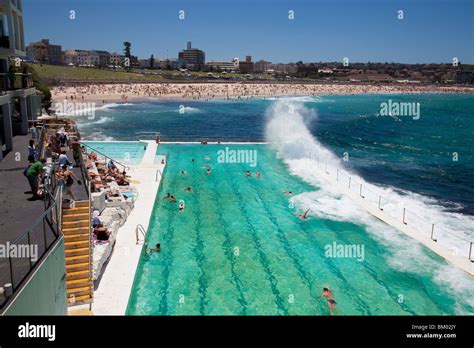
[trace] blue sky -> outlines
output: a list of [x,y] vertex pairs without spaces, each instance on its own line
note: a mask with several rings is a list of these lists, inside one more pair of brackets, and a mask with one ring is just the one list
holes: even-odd
[[[177,52],[186,46],[186,41],[192,41],[194,47],[202,49],[206,52],[206,60],[226,60],[251,54],[254,60],[264,59],[272,62],[321,61],[340,61],[347,56],[350,62],[377,62],[432,63],[451,62],[454,56],[464,63],[474,63],[474,0],[249,0],[23,0],[23,11],[26,43],[49,37],[52,43],[61,44],[63,48],[94,49],[122,52],[124,40],[132,42],[132,54],[147,59],[152,53],[156,58],[177,57]],[[69,10],[76,10],[76,20],[69,19]],[[404,20],[397,19],[397,10],[404,10]],[[185,10],[185,20],[178,20],[179,10]],[[288,20],[288,10],[294,10],[295,20]]]

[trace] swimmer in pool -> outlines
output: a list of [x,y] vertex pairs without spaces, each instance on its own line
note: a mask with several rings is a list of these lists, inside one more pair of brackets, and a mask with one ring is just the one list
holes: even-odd
[[260,178],[260,174],[258,170],[256,173],[256,178]]
[[209,167],[206,172],[206,175],[210,176],[211,175],[211,171]]
[[181,176],[182,175],[186,174],[186,171],[182,170],[180,172]]
[[174,203],[175,201],[176,203],[176,199],[172,194],[169,199],[169,201]]
[[307,218],[307,215],[310,209],[308,208],[303,214],[299,214],[299,217],[304,220]]
[[185,190],[185,191],[190,192],[192,192],[192,188],[189,186],[190,187],[186,187]]
[[161,244],[159,243],[157,243],[155,248],[147,248],[147,251],[148,253],[159,252],[161,251]]
[[248,169],[245,174],[248,178],[249,177],[251,176],[251,173]]
[[170,199],[171,195],[169,192],[162,198],[165,199]]
[[321,297],[325,297],[327,301],[327,305],[331,316],[332,316],[335,314],[333,313],[336,305],[337,304],[331,291],[326,287],[324,287],[322,293],[319,295],[318,300],[322,299],[321,298]]
[[185,205],[184,201],[182,199],[179,204],[179,211],[182,211],[180,212],[184,211]]
[[291,195],[292,193],[292,191],[284,191],[282,192],[286,195]]

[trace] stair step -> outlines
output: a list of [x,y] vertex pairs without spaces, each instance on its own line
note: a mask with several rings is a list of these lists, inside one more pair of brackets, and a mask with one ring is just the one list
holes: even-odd
[[63,215],[62,221],[64,222],[81,221],[88,221],[88,217],[89,219],[92,215],[88,213],[78,213],[80,214],[75,214]]
[[78,269],[81,268],[86,268],[87,271],[89,268],[89,262],[82,262],[80,263],[75,263],[67,264],[66,266],[66,270],[68,273],[73,272],[72,269],[76,270],[77,271],[81,271],[84,269]]
[[90,286],[78,287],[67,289],[67,294],[79,292],[89,291],[92,290],[92,287],[89,285]]
[[87,233],[89,232],[89,228],[88,226],[84,226],[82,227],[62,228],[61,229],[64,235],[70,234]]
[[93,299],[93,295],[92,293],[90,294],[78,296],[74,296],[74,302],[72,302],[72,297],[68,297],[67,302],[70,305],[77,304],[75,305],[83,304],[80,302],[85,301],[90,302],[92,301],[89,301]]
[[74,256],[89,255],[91,248],[87,247],[83,248],[67,249],[65,249],[65,251],[66,257],[70,256]]
[[[83,270],[77,271],[67,272],[67,280],[80,279],[82,278],[78,278],[79,276],[88,277],[89,275],[89,270],[87,269],[88,270]],[[74,277],[76,277],[72,279],[68,279],[71,278]]]
[[84,255],[70,256],[68,256],[65,258],[67,266],[68,265],[76,264],[79,263],[83,263],[80,261],[89,261],[90,255],[88,254]]
[[62,213],[63,215],[63,217],[77,214],[86,213],[86,215],[89,211],[89,207],[78,207],[80,208],[67,209],[63,209]]
[[89,201],[75,201],[75,208],[78,208],[89,207]]
[[87,233],[80,233],[76,234],[70,234],[64,235],[64,239],[66,242],[81,241],[87,240],[88,242],[90,235]]
[[62,228],[66,228],[83,227],[88,227],[89,225],[89,221],[86,219],[87,220],[69,221],[62,221]]
[[85,239],[87,240],[77,241],[69,241],[64,243],[66,252],[67,251],[77,251],[84,248],[89,246],[89,239]]
[[90,286],[91,284],[91,280],[88,276],[87,278],[83,278],[68,280],[67,279],[66,284],[68,288],[73,286],[78,286],[78,284],[85,283]]

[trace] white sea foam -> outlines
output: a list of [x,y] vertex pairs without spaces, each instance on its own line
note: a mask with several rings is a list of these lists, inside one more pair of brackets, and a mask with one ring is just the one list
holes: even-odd
[[75,104],[79,105],[84,104],[84,107],[71,108],[75,110],[70,110],[72,111],[66,109],[64,113],[58,113],[59,116],[87,116],[92,114],[97,111],[108,111],[108,110],[122,106],[131,106],[136,104],[130,103],[113,103],[105,104],[100,106],[94,105],[89,106],[91,107],[85,107],[88,104],[93,104],[91,103],[84,103],[76,102],[74,103],[70,103],[75,105]]
[[91,120],[90,124],[102,124],[113,120],[113,118],[111,117],[101,116],[103,117],[100,117],[97,121]]
[[190,107],[189,106],[185,106],[174,110],[176,112],[183,113],[181,114],[192,113],[199,113],[202,111],[198,108]]
[[[311,122],[317,120],[317,113],[304,107],[303,102],[290,97],[274,102],[266,112],[267,121],[265,133],[266,139],[288,166],[290,173],[321,189],[303,193],[292,198],[294,203],[304,209],[310,209],[310,215],[341,221],[347,221],[363,225],[370,234],[390,250],[387,260],[392,267],[403,271],[421,274],[435,274],[434,280],[445,285],[449,281],[452,291],[461,293],[461,289],[470,289],[471,299],[474,294],[472,277],[461,271],[456,269],[456,276],[447,278],[440,275],[440,264],[432,259],[421,245],[393,228],[379,221],[344,195],[336,185],[332,185],[322,178],[327,163],[329,175],[335,176],[338,170],[340,182],[351,177],[354,190],[359,193],[361,183],[367,200],[377,205],[379,195],[383,197],[381,201],[385,213],[400,219],[406,207],[406,222],[430,236],[432,222],[436,225],[435,236],[438,242],[467,257],[469,248],[469,244],[459,237],[472,240],[474,235],[474,218],[462,214],[449,212],[435,199],[411,192],[391,187],[384,187],[368,183],[363,178],[345,169],[341,160],[314,138],[307,126]],[[455,268],[450,265],[444,268],[444,271]]]
[[113,137],[102,134],[104,133],[98,132],[92,132],[92,133],[86,136],[85,139],[82,140],[87,141],[114,141],[115,139]]

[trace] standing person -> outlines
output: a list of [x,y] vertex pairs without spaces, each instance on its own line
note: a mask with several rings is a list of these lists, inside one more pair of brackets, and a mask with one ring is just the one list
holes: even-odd
[[39,158],[39,156],[35,148],[34,143],[35,143],[34,139],[30,139],[29,141],[28,150],[28,157],[32,156],[35,160]]
[[71,148],[73,152],[73,158],[77,167],[81,166],[80,165],[80,156],[82,155],[82,151],[80,143],[76,140],[74,140],[71,144]]
[[46,161],[42,159],[35,162],[30,165],[26,172],[26,176],[30,186],[33,196],[27,200],[32,201],[40,199],[42,198],[38,195],[38,189],[39,177],[42,172],[43,172],[43,168]]
[[59,134],[56,133],[56,134],[52,136],[50,142],[52,147],[52,151],[59,154],[60,152],[61,154],[61,148],[59,138]]
[[81,185],[81,182],[75,175],[71,170],[69,170],[67,165],[63,165],[60,171],[56,174],[57,179],[60,181],[63,186],[63,190],[66,189],[66,194],[68,194],[74,200],[76,200],[72,191],[72,187],[74,183],[74,179],[77,180],[78,184]]
[[59,154],[58,163],[62,168],[65,165],[69,165],[71,164],[68,157],[66,153],[66,151],[62,151],[60,155]]
[[322,293],[319,295],[318,300],[322,299],[321,298],[321,297],[325,297],[327,301],[327,305],[331,316],[332,316],[335,314],[333,313],[336,305],[337,304],[335,300],[332,292],[326,287],[324,287]]

